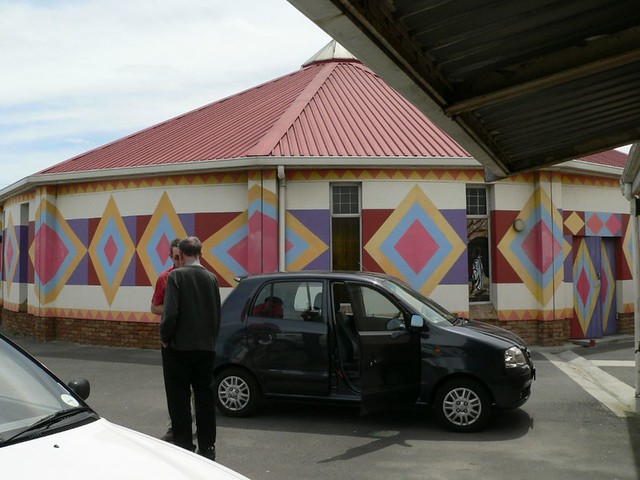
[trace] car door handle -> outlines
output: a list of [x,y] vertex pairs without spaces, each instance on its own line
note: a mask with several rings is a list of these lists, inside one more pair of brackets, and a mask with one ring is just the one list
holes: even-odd
[[403,334],[408,333],[405,331],[394,331],[390,336],[391,339],[395,339],[399,337],[405,335]]

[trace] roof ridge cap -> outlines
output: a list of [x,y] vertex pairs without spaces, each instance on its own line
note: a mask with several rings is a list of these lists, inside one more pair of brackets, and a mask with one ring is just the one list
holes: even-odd
[[[329,77],[336,67],[338,63],[327,63],[316,66],[321,69],[304,88],[296,98],[255,145],[247,151],[246,156],[268,156],[285,134],[295,119],[299,116]],[[311,64],[308,68],[314,68]]]

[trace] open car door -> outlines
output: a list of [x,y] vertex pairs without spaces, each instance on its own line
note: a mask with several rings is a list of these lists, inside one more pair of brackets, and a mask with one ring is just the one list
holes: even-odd
[[354,318],[360,344],[362,401],[361,414],[368,414],[379,410],[416,403],[419,394],[421,369],[419,333],[411,330],[403,312],[384,292],[365,285],[349,284],[348,288],[353,310]]

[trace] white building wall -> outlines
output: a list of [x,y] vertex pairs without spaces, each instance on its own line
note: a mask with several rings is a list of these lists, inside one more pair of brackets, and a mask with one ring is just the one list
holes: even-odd
[[563,185],[563,209],[573,211],[598,212],[609,212],[628,213],[629,209],[628,202],[622,195],[620,189],[615,189],[595,186],[573,185]]

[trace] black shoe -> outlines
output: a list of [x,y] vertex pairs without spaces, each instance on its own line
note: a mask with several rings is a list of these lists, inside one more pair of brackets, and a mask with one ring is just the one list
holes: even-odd
[[215,446],[211,446],[213,447],[209,447],[204,450],[199,450],[199,454],[204,457],[209,459],[215,461],[216,457],[216,451]]
[[172,429],[168,429],[166,433],[159,439],[172,443],[173,441],[173,434]]

